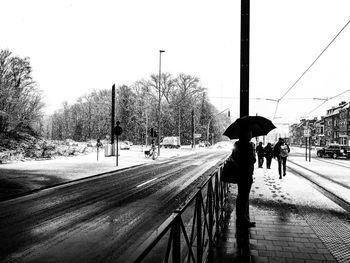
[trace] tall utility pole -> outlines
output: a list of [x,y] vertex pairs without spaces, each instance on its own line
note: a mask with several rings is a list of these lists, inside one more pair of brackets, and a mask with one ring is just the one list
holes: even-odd
[[160,147],[161,129],[160,125],[161,121],[161,54],[166,51],[162,50],[159,50],[159,68],[158,85],[159,92],[158,111],[158,156],[160,156]]
[[112,94],[111,105],[112,103],[111,112],[111,143],[113,146],[114,142],[114,133],[115,117],[115,84],[113,84],[112,89]]
[[193,108],[191,113],[192,125],[192,148],[195,148],[195,134],[194,136],[195,132],[195,128],[194,117],[194,110]]
[[250,0],[241,0],[241,48],[240,52],[241,56],[240,59],[241,63],[240,72],[240,117],[244,116],[249,115],[249,49],[250,27]]
[[111,155],[113,156],[115,155],[114,140],[114,135],[115,117],[115,84],[113,84],[112,89],[112,97],[111,104],[112,102],[111,116]]

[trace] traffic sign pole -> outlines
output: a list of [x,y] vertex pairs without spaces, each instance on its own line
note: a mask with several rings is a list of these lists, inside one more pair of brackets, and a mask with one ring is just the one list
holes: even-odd
[[117,120],[116,125],[114,128],[114,134],[115,134],[117,138],[116,151],[116,166],[118,166],[118,157],[119,153],[118,148],[119,140],[119,136],[122,134],[123,130],[119,125],[120,125],[120,122],[118,121]]
[[119,137],[117,134],[116,139],[117,139],[116,150],[116,166],[118,166],[118,154],[119,156],[118,147],[118,143],[119,139],[117,138]]
[[311,162],[311,137],[309,137],[309,162]]
[[307,152],[308,148],[307,150],[308,141],[306,136],[305,139],[305,157],[307,162]]
[[308,158],[308,141],[309,143],[309,163],[311,160],[311,133],[310,129],[306,128],[304,128],[305,145],[305,158],[307,162]]

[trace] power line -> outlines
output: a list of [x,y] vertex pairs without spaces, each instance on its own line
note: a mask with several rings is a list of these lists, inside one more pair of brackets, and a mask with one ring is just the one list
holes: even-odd
[[304,116],[304,117],[308,116],[313,112],[319,108],[328,101],[335,98],[340,96],[341,95],[350,91],[350,89],[347,90],[336,95],[332,97],[330,97],[328,98],[319,105]]
[[278,101],[276,105],[276,108],[274,117],[274,119],[277,111],[279,101],[283,99],[290,91],[310,69],[323,54],[335,40],[348,25],[350,23],[350,19],[335,36],[330,42],[322,51],[310,65],[301,75],[293,84],[282,96],[282,97],[278,99]]

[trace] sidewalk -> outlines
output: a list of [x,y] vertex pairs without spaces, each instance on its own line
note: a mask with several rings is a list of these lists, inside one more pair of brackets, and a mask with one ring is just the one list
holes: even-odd
[[150,163],[158,163],[163,162],[172,157],[188,155],[196,152],[190,148],[178,149],[161,149],[161,154],[158,159],[154,160],[149,158],[145,158],[144,153],[145,147],[138,146],[134,146],[129,150],[121,150],[118,159],[118,166],[116,166],[116,156],[104,157],[104,151],[99,151],[99,160],[97,160],[97,153],[93,152],[87,155],[67,157],[61,157],[56,159],[35,161],[19,162],[0,165],[0,201],[49,187],[72,181],[81,179],[97,175],[111,172],[130,167]]
[[325,262],[350,262],[350,222],[348,212],[344,210],[312,187],[306,180],[288,172],[286,176],[280,181],[277,170],[277,162],[274,161],[270,169],[256,167],[254,174],[255,178],[250,197],[250,212],[251,220],[256,222],[256,227],[248,229],[236,229],[235,220],[235,199],[237,190],[236,185],[230,185],[230,202],[229,215],[222,234],[218,241],[214,262]]

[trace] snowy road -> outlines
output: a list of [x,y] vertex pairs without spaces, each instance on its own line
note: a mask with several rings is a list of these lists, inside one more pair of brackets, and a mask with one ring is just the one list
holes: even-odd
[[190,195],[206,176],[200,176],[227,155],[227,151],[208,150],[194,155],[176,158],[159,163],[149,164],[113,173],[97,178],[89,179],[41,191],[35,194],[0,203],[0,262],[115,262],[125,249],[139,244],[175,209]]

